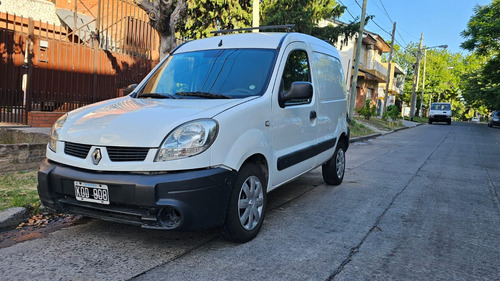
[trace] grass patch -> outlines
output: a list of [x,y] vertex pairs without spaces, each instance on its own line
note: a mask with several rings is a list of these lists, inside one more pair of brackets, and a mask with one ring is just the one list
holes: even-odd
[[356,120],[351,120],[350,129],[350,137],[356,137],[368,135],[376,133],[373,130],[364,125],[359,122],[354,121]]
[[355,119],[360,121],[361,122],[366,123],[380,130],[387,131],[391,131],[397,128],[403,127],[401,126],[403,125],[398,125],[393,123],[389,121],[385,121],[379,118],[370,118],[369,120],[365,119],[362,117],[355,117]]
[[[424,124],[428,122],[428,118],[426,117],[419,117],[415,116],[413,119],[413,122],[416,122]],[[408,121],[409,121],[409,117],[407,116],[405,116],[404,119]]]
[[37,191],[37,171],[32,171],[28,172],[19,172],[0,174],[0,212],[11,207],[25,207],[32,213],[37,213],[40,207],[40,203]]

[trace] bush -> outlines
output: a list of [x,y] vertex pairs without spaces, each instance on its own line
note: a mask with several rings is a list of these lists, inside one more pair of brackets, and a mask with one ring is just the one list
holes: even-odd
[[367,99],[365,102],[365,106],[361,107],[356,110],[358,114],[363,116],[365,119],[369,120],[372,115],[373,117],[376,113],[376,106],[370,106],[371,100]]
[[400,112],[399,108],[397,106],[393,105],[389,105],[387,108],[387,113],[390,118],[394,121],[396,121],[402,118]]

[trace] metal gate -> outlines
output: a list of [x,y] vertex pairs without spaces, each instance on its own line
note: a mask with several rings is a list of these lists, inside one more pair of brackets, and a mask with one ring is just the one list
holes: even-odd
[[[120,89],[130,84],[137,83],[147,74],[158,61],[158,36],[148,24],[147,15],[140,9],[128,0],[94,0],[97,4],[93,11],[84,5],[80,5],[87,14],[97,13],[95,20],[78,10],[79,1],[74,1],[74,10],[66,14],[74,17],[58,26],[10,14],[0,13],[0,123],[13,123],[28,124],[28,116],[32,111],[49,112],[65,112],[95,102],[120,96]],[[89,26],[96,28],[89,31]]]

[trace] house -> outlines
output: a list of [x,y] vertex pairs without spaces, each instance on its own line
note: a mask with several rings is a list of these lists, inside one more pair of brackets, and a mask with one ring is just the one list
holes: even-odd
[[[363,34],[357,83],[357,93],[356,97],[355,108],[359,108],[365,105],[365,100],[371,100],[371,105],[376,105],[379,112],[381,107],[383,106],[384,96],[387,81],[388,63],[382,63],[382,55],[390,52],[390,47],[380,35],[365,30]],[[356,53],[356,48],[357,36],[348,40],[347,45],[337,46],[341,59],[348,89],[351,87]],[[389,81],[388,105],[397,103],[397,96],[402,94],[405,71],[400,66],[393,62],[391,64],[391,71]],[[321,21],[320,26],[324,26],[328,24],[339,25],[346,23],[334,20]]]

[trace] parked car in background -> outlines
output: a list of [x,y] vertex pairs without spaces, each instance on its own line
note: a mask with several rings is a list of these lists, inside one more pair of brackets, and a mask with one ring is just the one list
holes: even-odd
[[431,124],[434,122],[446,122],[449,126],[451,123],[452,109],[450,103],[438,102],[434,103],[432,103],[429,112],[428,123]]
[[500,111],[498,110],[496,111],[494,111],[491,117],[491,118],[488,123],[488,127],[499,126],[500,126]]
[[479,122],[479,120],[480,122],[479,117],[472,117],[471,120],[471,122]]

